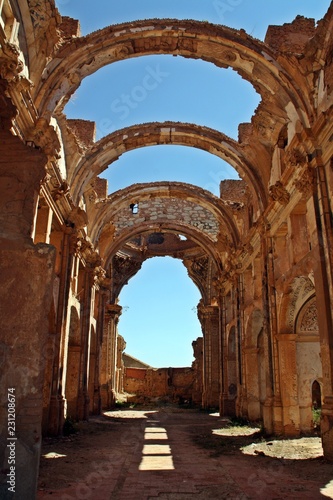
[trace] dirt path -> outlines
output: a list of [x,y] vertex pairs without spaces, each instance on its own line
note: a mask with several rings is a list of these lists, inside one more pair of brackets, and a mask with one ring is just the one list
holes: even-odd
[[80,499],[109,500],[137,500],[160,499],[170,500],[213,499],[232,499],[236,500],[257,499],[318,499],[333,498],[333,465],[324,460],[319,438],[314,437],[288,440],[265,441],[259,430],[246,427],[227,427],[226,421],[217,416],[198,411],[168,408],[155,410],[125,410],[106,413],[104,417],[93,418],[89,423],[81,424],[79,433],[70,437],[44,441],[39,484],[38,499],[52,498],[64,500]]

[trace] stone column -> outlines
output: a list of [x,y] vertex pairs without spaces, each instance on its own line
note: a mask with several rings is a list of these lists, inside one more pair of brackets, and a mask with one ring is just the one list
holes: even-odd
[[55,351],[53,366],[52,384],[48,425],[48,434],[53,435],[57,435],[62,433],[66,410],[65,390],[66,382],[66,372],[68,345],[68,304],[70,288],[71,275],[76,239],[76,233],[69,227],[65,227],[62,242],[61,254],[62,253],[60,274],[59,291],[57,311]]
[[203,368],[203,395],[202,404],[203,408],[219,407],[220,399],[220,321],[219,306],[205,306],[201,304],[198,309],[198,314],[202,327],[204,339],[204,344],[203,355],[204,359]]
[[299,435],[300,431],[300,418],[298,398],[298,383],[296,369],[297,365],[296,358],[296,334],[280,334],[277,336],[278,344],[278,350],[280,366],[281,395],[282,409],[282,422],[283,426],[282,431],[284,435],[291,436]]
[[107,297],[107,291],[101,287],[100,287],[98,295],[98,315],[96,337],[96,359],[95,363],[94,384],[94,392],[92,404],[92,412],[97,415],[100,414],[102,406],[101,391],[101,375],[102,365],[101,361],[103,352],[103,341],[105,325],[105,304]]
[[197,405],[201,405],[202,401],[203,384],[202,379],[203,381],[203,338],[199,337],[194,341],[192,343],[194,360],[192,364],[192,368],[195,374],[194,377],[194,381],[192,393],[192,402]]
[[271,433],[276,430],[276,422],[281,422],[283,416],[277,413],[277,409],[281,410],[281,403],[279,395],[279,372],[278,367],[273,363],[278,361],[276,357],[276,350],[273,341],[276,331],[276,307],[274,283],[273,252],[271,239],[268,234],[269,228],[264,222],[260,228],[262,236],[262,245],[263,267],[262,271],[263,325],[263,335],[265,358],[266,388],[266,399],[263,408],[263,419],[266,432]]
[[116,371],[115,390],[116,394],[122,393],[123,392],[124,384],[124,365],[122,357],[124,351],[126,347],[126,343],[123,337],[117,334],[116,339],[117,344],[116,345]]
[[[43,379],[45,364],[44,349],[48,339],[48,314],[51,307],[55,251],[53,247],[41,243],[34,245],[31,238],[36,202],[41,182],[44,177],[47,158],[42,151],[24,145],[19,138],[10,132],[11,121],[15,114],[15,108],[5,94],[5,83],[0,78],[0,273],[1,279],[0,298],[1,335],[0,354],[0,382],[1,390],[0,419],[2,423],[0,434],[0,498],[7,498],[8,486],[8,443],[15,452],[15,498],[35,499],[36,493],[41,443],[41,430],[43,403]],[[15,408],[15,426],[8,427],[8,393],[14,396]]]
[[242,350],[244,358],[245,373],[244,382],[246,386],[246,392],[247,398],[246,402],[247,408],[247,416],[250,421],[259,420],[261,416],[260,412],[259,389],[258,357],[258,351],[259,351],[257,347],[244,347]]
[[227,325],[226,318],[226,299],[225,295],[221,294],[221,311],[222,309],[221,319],[222,323],[221,328],[221,379],[220,404],[220,416],[227,415],[229,411],[228,394],[228,373],[227,375],[228,364],[227,351],[228,353],[227,340],[227,334],[226,329]]
[[317,178],[316,179],[316,188],[313,196],[317,225],[317,236],[318,240],[317,251],[317,257],[314,263],[314,273],[317,298],[318,322],[321,346],[321,354],[323,369],[323,402],[321,420],[321,427],[322,443],[325,457],[330,460],[333,460],[333,323],[332,314],[333,292],[333,245],[332,222],[332,209],[329,195],[326,168],[330,168],[329,164],[325,167],[322,161],[321,151],[317,150],[315,156]]
[[90,353],[91,331],[92,298],[92,291],[95,281],[95,263],[91,262],[85,269],[84,286],[84,297],[81,306],[81,349],[79,377],[78,403],[77,410],[77,418],[80,420],[88,420],[89,416],[89,409],[90,403],[88,383],[89,385],[89,369]]
[[109,409],[115,403],[115,384],[116,350],[116,344],[117,326],[122,309],[122,307],[116,304],[107,304],[105,310],[105,316],[103,338],[101,358],[101,401],[102,409]]

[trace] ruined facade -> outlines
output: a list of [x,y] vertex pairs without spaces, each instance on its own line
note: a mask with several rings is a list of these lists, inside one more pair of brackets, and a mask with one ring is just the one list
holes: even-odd
[[[262,422],[267,432],[293,436],[311,430],[313,401],[322,408],[321,427],[324,455],[333,460],[333,331],[332,327],[333,273],[332,204],[333,192],[333,5],[316,27],[314,20],[297,17],[292,24],[269,27],[264,43],[241,31],[197,21],[154,20],[111,26],[81,38],[77,21],[61,17],[52,0],[4,0],[0,5],[0,164],[1,388],[16,388],[16,463],[20,498],[34,498],[42,433],[54,435],[61,433],[66,415],[80,420],[111,406],[123,385],[121,357],[125,341],[117,335],[117,324],[122,311],[117,299],[122,288],[138,271],[146,258],[169,255],[182,260],[202,296],[198,309],[203,335],[203,345],[195,344],[198,373],[194,392],[204,408],[219,407],[221,414],[234,414]],[[115,132],[95,143],[93,122],[65,119],[64,106],[84,78],[114,61],[151,54],[169,54],[206,60],[222,68],[232,68],[253,85],[262,99],[250,123],[240,124],[238,142],[215,130],[186,123],[146,123]],[[242,180],[221,182],[220,198],[192,185],[171,182],[133,185],[108,197],[106,182],[98,176],[124,152],[155,144],[174,144],[192,146],[219,156],[237,170]],[[7,437],[7,399],[1,407],[2,485],[4,489],[8,464],[5,444]]]

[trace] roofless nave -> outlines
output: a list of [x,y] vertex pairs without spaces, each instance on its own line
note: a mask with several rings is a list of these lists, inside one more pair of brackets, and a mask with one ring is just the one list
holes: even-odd
[[[316,27],[314,20],[297,17],[292,24],[269,27],[264,43],[254,39],[245,32],[203,22],[160,19],[111,26],[81,38],[77,21],[60,16],[52,1],[4,0],[1,4],[0,43],[0,123],[1,319],[1,387],[16,388],[17,475],[25,498],[34,498],[42,433],[59,434],[68,411],[79,420],[109,407],[122,386],[118,352],[123,342],[116,334],[121,307],[117,300],[122,287],[140,268],[145,259],[157,255],[172,255],[182,260],[202,296],[198,309],[203,333],[203,359],[196,363],[194,400],[205,408],[217,406],[221,412],[263,421],[266,431],[293,437],[312,429],[313,390],[319,388],[322,408],[321,431],[325,457],[333,459],[332,205],[333,126],[332,122],[333,48],[333,5]],[[188,123],[147,123],[126,128],[94,142],[94,124],[81,120],[67,120],[61,110],[85,77],[116,61],[152,54],[171,54],[208,61],[222,68],[232,68],[253,86],[262,99],[250,123],[240,124],[238,142],[220,132]],[[192,185],[169,182],[132,185],[107,197],[107,183],[98,177],[116,158],[130,150],[155,144],[176,144],[199,148],[221,157],[237,170],[242,180],[221,182],[220,198]],[[2,420],[7,422],[7,405],[1,407]],[[8,438],[6,425],[2,430],[2,442]],[[6,469],[7,459],[4,455],[2,470]]]

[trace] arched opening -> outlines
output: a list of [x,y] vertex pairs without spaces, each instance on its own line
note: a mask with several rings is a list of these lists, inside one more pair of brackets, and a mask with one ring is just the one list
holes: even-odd
[[297,336],[296,347],[296,364],[298,379],[298,399],[300,415],[300,424],[301,430],[306,432],[310,430],[319,423],[321,403],[321,389],[319,383],[323,376],[323,371],[320,350],[318,315],[315,297],[310,297],[301,307],[296,318],[295,327]]
[[[221,131],[237,140],[239,123],[249,122],[260,101],[260,97],[249,82],[245,81],[233,69],[222,69],[203,60],[186,59],[169,55],[151,55],[119,61],[100,69],[92,75],[84,79],[79,88],[65,107],[65,112],[68,118],[83,118],[96,122],[96,136],[98,140],[116,130],[136,124],[145,121],[157,122],[170,120],[188,123],[197,123]],[[232,97],[237,95],[237,107]],[[105,84],[112,81],[112,85]],[[92,94],[95,98],[91,99]]]
[[227,362],[228,360],[228,400],[225,406],[225,414],[234,416],[236,414],[236,410],[237,386],[237,360],[236,337],[236,331],[234,325],[229,332],[228,341]]
[[80,363],[81,349],[80,326],[80,319],[77,307],[72,306],[70,313],[70,322],[69,331],[68,350],[66,384],[66,389],[65,393],[67,402],[67,415],[69,419],[77,419],[77,403],[79,384],[79,377]]
[[263,416],[263,409],[266,398],[266,376],[265,357],[264,336],[264,332],[262,328],[259,334],[257,340],[258,354],[258,363],[259,385],[259,393],[260,409],[260,413],[261,419]]
[[126,353],[153,367],[190,367],[193,361],[192,341],[202,335],[200,324],[197,318],[196,307],[201,295],[189,278],[185,268],[178,260],[168,257],[152,258],[144,262],[140,271],[130,281],[128,286],[123,288],[119,298],[120,303],[123,307],[123,313],[119,322],[119,332],[124,338],[126,342]]
[[313,428],[316,429],[320,428],[321,409],[322,407],[322,398],[321,387],[320,383],[316,380],[313,381],[311,390],[312,396],[312,420]]
[[[169,181],[181,182],[195,185],[209,191],[216,196],[220,197],[220,181],[227,179],[239,179],[239,175],[234,168],[217,156],[208,153],[194,148],[174,145],[158,145],[160,146],[147,147],[130,151],[123,155],[104,172],[99,176],[108,180],[109,194],[133,184],[150,182]],[[138,169],[138,165],[143,166]]]
[[316,380],[315,380],[312,385],[312,405],[314,409],[321,409],[322,404],[321,401],[321,387],[318,381]]

